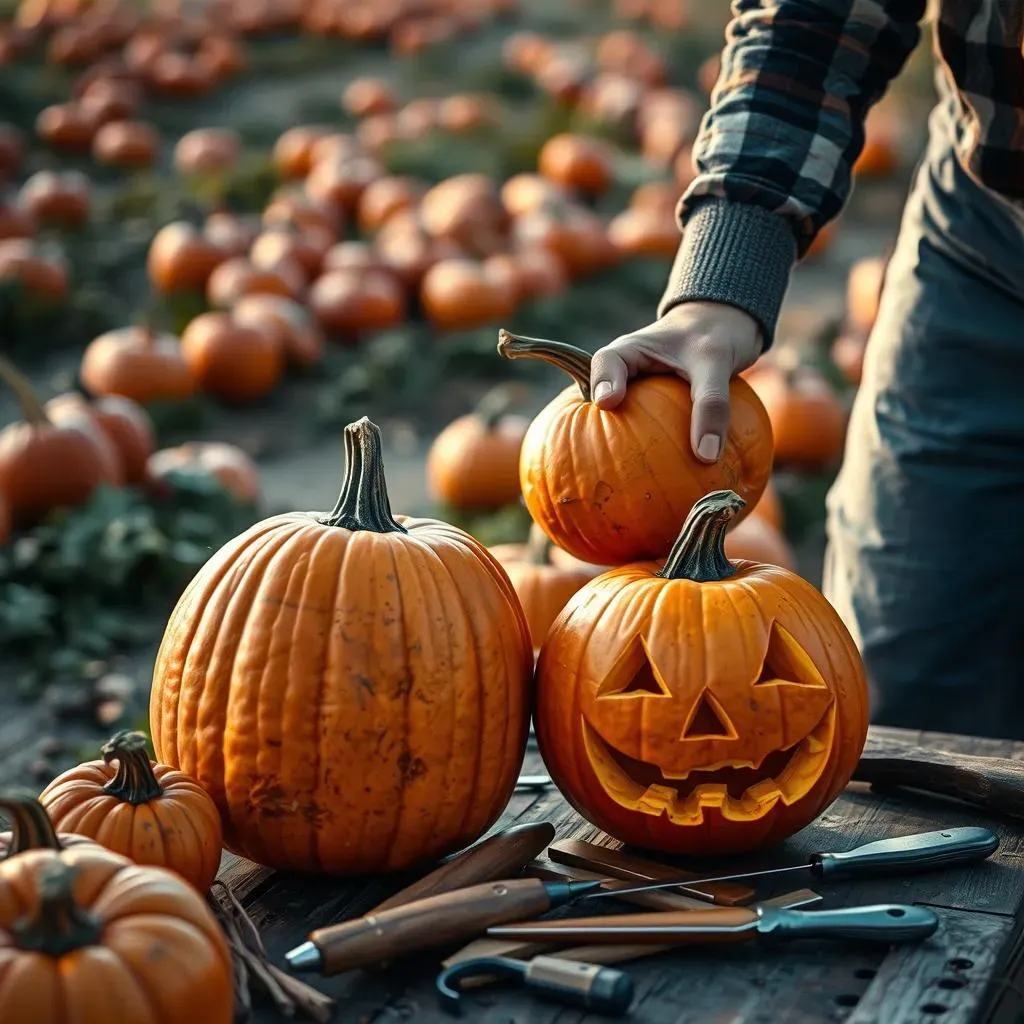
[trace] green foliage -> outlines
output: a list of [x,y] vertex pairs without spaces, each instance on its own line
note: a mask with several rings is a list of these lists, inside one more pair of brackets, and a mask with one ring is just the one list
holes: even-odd
[[43,683],[78,675],[89,660],[107,657],[126,646],[154,638],[154,617],[165,615],[190,578],[220,546],[256,520],[256,510],[239,506],[215,481],[202,477],[179,475],[171,480],[174,489],[169,499],[156,503],[134,489],[101,488],[84,508],[54,515],[48,522],[15,538],[9,547],[0,551],[0,650],[26,667],[17,682],[20,690],[30,692]]

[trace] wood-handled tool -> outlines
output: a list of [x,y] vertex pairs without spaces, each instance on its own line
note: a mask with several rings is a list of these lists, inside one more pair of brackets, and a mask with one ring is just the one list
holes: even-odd
[[[667,882],[666,888],[678,885],[680,880],[686,878],[698,880],[698,874],[682,872],[670,866],[618,850],[579,840],[561,840],[549,846],[548,857],[557,863],[601,873],[610,878],[643,883]],[[755,898],[755,891],[749,886],[728,882],[706,888],[697,888],[698,882],[687,887],[687,895],[706,903],[711,902],[722,905],[735,905],[749,903]]]
[[588,894],[585,898],[611,895],[620,896],[666,888],[679,889],[691,895],[695,885],[704,886],[743,879],[760,879],[807,871],[819,878],[846,878],[915,873],[950,868],[983,861],[995,852],[999,844],[998,835],[992,830],[979,827],[961,827],[871,842],[845,852],[822,852],[813,854],[807,863],[785,867],[698,878],[683,876],[642,886],[606,884],[601,890]]
[[455,1014],[460,1013],[460,982],[484,975],[490,978],[514,978],[521,981],[528,990],[558,1002],[605,1015],[621,1015],[627,1012],[633,1000],[634,986],[630,976],[613,968],[578,962],[571,962],[545,956],[539,956],[527,962],[501,957],[489,957],[466,961],[444,969],[437,978],[436,985],[444,1007]]
[[557,943],[570,939],[583,940],[590,944],[630,942],[679,945],[744,941],[756,938],[791,940],[803,938],[847,940],[891,944],[917,942],[933,934],[939,924],[937,915],[926,907],[890,904],[819,911],[803,911],[763,907],[710,908],[706,910],[525,922],[492,926],[487,931],[488,936]]
[[422,899],[486,882],[513,877],[548,846],[555,836],[554,826],[549,821],[516,825],[486,838],[448,859],[436,869],[375,907],[372,913],[378,913]]
[[482,934],[488,926],[536,917],[596,888],[598,883],[583,882],[577,883],[544,882],[538,879],[517,879],[483,884],[424,899],[311,932],[307,942],[285,954],[289,969],[298,972],[318,971],[327,975],[392,960],[399,956],[463,941]]
[[1018,819],[1024,818],[1024,762],[1001,757],[954,754],[939,750],[904,745],[882,741],[874,742],[870,739],[853,776],[854,781],[865,782],[879,788],[905,788],[956,799],[996,814]]

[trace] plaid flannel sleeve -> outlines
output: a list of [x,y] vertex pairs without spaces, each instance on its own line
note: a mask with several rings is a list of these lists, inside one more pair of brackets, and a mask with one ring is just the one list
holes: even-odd
[[864,117],[902,67],[916,45],[928,0],[735,0],[718,80],[693,153],[698,175],[681,200],[678,213],[685,232],[658,315],[686,300],[720,301],[746,310],[761,323],[765,347],[770,345],[793,263],[805,252],[822,226],[839,213],[850,191],[852,167],[864,144]]

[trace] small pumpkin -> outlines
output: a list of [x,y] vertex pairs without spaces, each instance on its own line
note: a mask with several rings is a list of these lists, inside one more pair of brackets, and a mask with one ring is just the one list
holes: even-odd
[[192,378],[203,391],[225,402],[234,403],[256,401],[265,397],[279,384],[284,372],[285,354],[280,335],[272,330],[261,329],[236,322],[229,313],[217,311],[200,314],[189,323],[181,336],[181,352]]
[[231,170],[238,162],[242,144],[236,131],[223,128],[199,128],[188,132],[180,138],[175,146],[173,157],[175,169],[183,176],[213,174]]
[[20,170],[24,161],[24,140],[20,131],[13,125],[0,121],[0,182],[14,178]]
[[309,229],[303,230],[293,226],[282,225],[264,230],[254,241],[249,252],[249,258],[253,266],[260,270],[276,269],[280,275],[282,266],[297,266],[307,281],[317,276],[322,269],[325,254],[334,243],[334,234],[323,230]]
[[898,171],[901,161],[899,142],[902,119],[894,115],[891,109],[881,105],[871,108],[866,119],[864,145],[853,167],[853,175],[858,178],[867,179],[882,179],[891,177]]
[[548,249],[536,247],[534,248],[523,248],[515,252],[514,257],[519,273],[520,298],[526,300],[563,294],[569,286],[569,280],[565,265],[555,253]]
[[623,254],[629,256],[649,256],[670,261],[674,259],[681,240],[681,232],[672,212],[668,212],[651,207],[633,207],[622,211],[608,223],[608,239]]
[[342,227],[343,219],[340,212],[326,204],[287,189],[276,192],[262,212],[262,222],[269,228],[296,228],[302,231],[329,235],[336,239]]
[[318,278],[311,286],[308,299],[313,316],[323,329],[329,333],[350,340],[357,340],[367,334],[399,324],[404,320],[406,309],[405,293],[393,274],[379,270],[350,268],[329,270]]
[[159,293],[170,293],[204,290],[212,273],[225,258],[225,253],[188,222],[173,222],[160,229],[154,237],[148,252],[147,267],[150,282]]
[[845,304],[847,326],[855,331],[866,335],[873,327],[878,313],[887,262],[885,257],[877,256],[860,259],[851,268],[847,279]]
[[342,95],[342,108],[354,117],[361,118],[375,114],[388,113],[396,109],[397,99],[391,86],[384,79],[366,76],[354,79],[345,89]]
[[310,367],[320,362],[324,351],[324,337],[305,306],[286,297],[267,294],[250,294],[242,297],[231,309],[232,319],[239,324],[278,334],[288,362],[298,367]]
[[516,217],[544,208],[545,204],[556,201],[565,201],[569,195],[564,188],[537,174],[523,172],[515,175],[505,181],[500,190],[500,198],[509,215]]
[[0,816],[7,818],[11,826],[10,831],[0,833],[0,861],[20,855],[29,850],[43,848],[65,849],[76,846],[96,845],[93,840],[85,836],[71,833],[57,834],[53,824],[46,812],[33,793],[16,789],[2,789],[0,793]]
[[41,300],[54,302],[62,300],[67,296],[69,285],[67,264],[62,249],[52,244],[46,244],[25,238],[11,238],[0,241],[0,282],[17,281],[29,295]]
[[36,135],[55,149],[63,151],[82,153],[88,152],[98,125],[93,114],[78,102],[73,101],[50,106],[41,111],[35,122]]
[[433,238],[448,239],[469,250],[486,255],[499,250],[507,227],[508,218],[493,181],[487,175],[476,173],[455,175],[439,183],[426,192],[420,204],[420,216],[423,227]]
[[776,465],[812,470],[823,470],[836,463],[842,455],[846,429],[846,412],[839,398],[825,377],[815,368],[794,364],[783,354],[771,359],[762,359],[744,376],[762,402],[770,420],[774,439]]
[[196,781],[181,771],[149,761],[144,733],[122,730],[101,747],[102,759],[83,763],[62,773],[44,789],[39,799],[56,829],[85,835],[108,849],[125,856],[137,864],[164,867],[176,872],[205,894],[219,871],[221,855],[221,825],[216,805]]
[[369,184],[361,194],[358,204],[356,214],[360,230],[366,234],[372,234],[379,230],[390,217],[398,211],[415,209],[424,191],[423,187],[415,178],[396,176],[385,176]]
[[293,260],[278,260],[273,268],[256,266],[248,257],[234,257],[221,262],[211,273],[207,282],[206,292],[209,305],[221,309],[229,308],[245,295],[268,294],[296,298],[302,294],[305,288],[305,275],[300,265]]
[[538,158],[538,170],[542,176],[559,185],[593,195],[603,194],[612,183],[614,172],[614,155],[611,146],[605,141],[595,137],[563,132],[548,139],[541,149]]
[[363,192],[368,186],[386,174],[383,166],[373,157],[366,155],[326,157],[317,161],[305,181],[304,189],[309,198],[336,210],[345,215],[351,215],[355,210]]
[[725,540],[725,553],[732,561],[743,560],[779,566],[790,571],[796,571],[796,556],[784,535],[765,517],[752,513],[727,533]]
[[453,258],[439,261],[427,270],[420,285],[420,301],[425,314],[436,329],[444,331],[466,330],[492,323],[508,317],[514,311],[517,295],[497,276],[488,273],[483,263],[467,258]]
[[100,164],[126,169],[137,169],[151,166],[159,156],[161,141],[157,129],[148,123],[141,121],[118,120],[106,123],[97,132],[93,139],[92,150],[93,156]]
[[537,666],[536,730],[544,762],[563,794],[584,817],[622,842],[674,854],[726,855],[758,849],[784,840],[816,818],[844,788],[858,762],[867,734],[868,696],[864,670],[854,642],[829,602],[806,581],[779,566],[729,560],[725,553],[726,529],[744,504],[734,491],[717,491],[696,501],[664,565],[640,562],[607,572],[581,589],[555,622],[542,645]]
[[427,454],[426,469],[428,488],[434,498],[456,509],[475,510],[494,510],[518,502],[520,498],[519,473],[519,455],[528,424],[527,418],[511,413],[511,396],[508,387],[499,387],[487,393],[473,412],[452,421],[435,438]]
[[114,78],[102,77],[91,81],[82,91],[79,100],[81,106],[96,125],[102,125],[111,121],[126,120],[135,117],[142,102],[142,95],[138,85],[131,81]]
[[36,835],[30,848],[0,863],[0,972],[6,981],[0,993],[0,1020],[38,1024],[73,1024],[98,1007],[101,1014],[114,1012],[136,1024],[231,1024],[234,1013],[233,964],[227,943],[214,915],[201,896],[181,878],[166,869],[134,865],[129,859],[89,841],[63,849],[51,828],[48,836]]
[[20,525],[34,525],[55,509],[83,505],[102,484],[116,486],[120,481],[120,468],[105,436],[98,437],[95,425],[83,418],[54,423],[35,394],[29,381],[7,360],[0,355],[0,380],[14,392],[23,418],[0,429],[0,492],[5,495],[15,522]]
[[91,207],[91,187],[85,175],[76,171],[59,172],[46,170],[37,172],[25,181],[19,193],[19,203],[37,223],[52,224],[67,228],[79,228],[87,221]]
[[37,229],[34,220],[16,201],[16,197],[0,195],[0,241],[11,239],[31,239]]
[[438,122],[442,130],[455,134],[464,134],[477,131],[495,123],[496,115],[491,104],[486,97],[473,95],[458,94],[445,97],[438,106]]
[[[466,846],[497,820],[514,788],[526,744],[533,657],[524,616],[506,575],[482,545],[464,532],[439,521],[393,516],[386,490],[379,429],[365,419],[346,427],[347,470],[340,499],[331,514],[291,513],[267,519],[229,543],[200,570],[171,615],[156,662],[149,713],[157,758],[190,774],[212,795],[221,813],[227,848],[276,869],[352,874],[400,870]],[[270,660],[263,640],[274,634],[286,642]],[[445,609],[444,643],[437,643],[437,609]],[[290,699],[279,702],[285,679]],[[393,736],[381,743],[382,726]]]
[[146,480],[152,490],[160,496],[169,492],[171,479],[178,474],[215,479],[240,505],[257,505],[260,495],[260,481],[258,468],[250,456],[237,446],[222,442],[191,442],[175,447],[157,451],[147,461]]
[[222,210],[209,213],[204,223],[202,231],[204,238],[223,254],[224,258],[245,256],[260,233],[260,221],[258,217],[236,214]]
[[100,335],[89,344],[84,352],[79,374],[86,389],[96,398],[119,395],[145,406],[156,401],[179,401],[189,397],[195,392],[195,384],[182,353],[179,339],[172,334],[155,332],[151,327],[144,325],[117,329]]
[[13,525],[11,511],[6,498],[3,493],[0,493],[0,549],[8,544],[11,539],[13,531]]
[[272,151],[272,160],[279,177],[288,180],[304,179],[309,173],[313,165],[312,154],[315,144],[329,133],[329,129],[317,126],[297,126],[286,130],[277,140]]
[[664,81],[667,72],[664,61],[658,53],[646,43],[640,35],[631,29],[616,29],[605,34],[598,42],[595,52],[595,61],[600,68],[624,73],[648,86],[655,86]]
[[539,648],[552,624],[575,593],[597,575],[605,571],[603,567],[595,566],[573,560],[559,565],[552,561],[552,544],[542,530],[534,524],[531,529],[527,543],[499,545],[491,548],[491,553],[504,568],[520,600],[528,624],[535,649]]
[[426,273],[434,266],[443,260],[462,256],[464,251],[450,238],[433,238],[425,229],[419,216],[412,210],[395,212],[383,225],[376,236],[374,247],[382,262],[409,288],[418,288]]
[[621,406],[605,412],[592,403],[590,388],[590,354],[564,343],[521,337],[499,331],[499,353],[507,358],[543,359],[567,373],[574,381],[533,420],[524,440],[520,463],[520,479],[526,508],[555,544],[583,560],[599,564],[621,564],[635,559],[664,557],[672,545],[679,523],[706,489],[723,482],[737,489],[754,505],[769,480],[772,463],[772,433],[768,415],[752,389],[739,377],[730,384],[731,421],[720,459],[712,465],[699,462],[691,451],[689,420],[692,407],[689,384],[672,375],[645,376],[633,381]]
[[606,226],[594,212],[571,202],[551,202],[514,219],[512,233],[515,249],[546,248],[557,256],[573,279],[578,279],[615,265],[621,255],[608,236]]

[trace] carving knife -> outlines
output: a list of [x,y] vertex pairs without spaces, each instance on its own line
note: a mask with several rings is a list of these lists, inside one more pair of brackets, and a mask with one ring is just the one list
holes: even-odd
[[821,852],[813,854],[807,863],[785,867],[705,877],[683,877],[636,886],[631,884],[609,880],[598,891],[584,895],[584,899],[602,896],[628,895],[662,889],[676,889],[688,893],[693,892],[693,887],[738,880],[783,877],[791,873],[808,871],[817,878],[847,878],[914,873],[944,869],[980,862],[991,856],[998,849],[999,837],[993,830],[980,827],[959,827],[870,842],[846,852]]
[[891,904],[818,911],[789,910],[764,906],[721,908],[703,910],[525,922],[492,926],[486,931],[489,937],[556,943],[578,940],[591,944],[652,943],[658,946],[740,942],[758,938],[789,940],[808,938],[877,942],[889,945],[921,941],[935,932],[939,922],[935,912],[923,906]]

